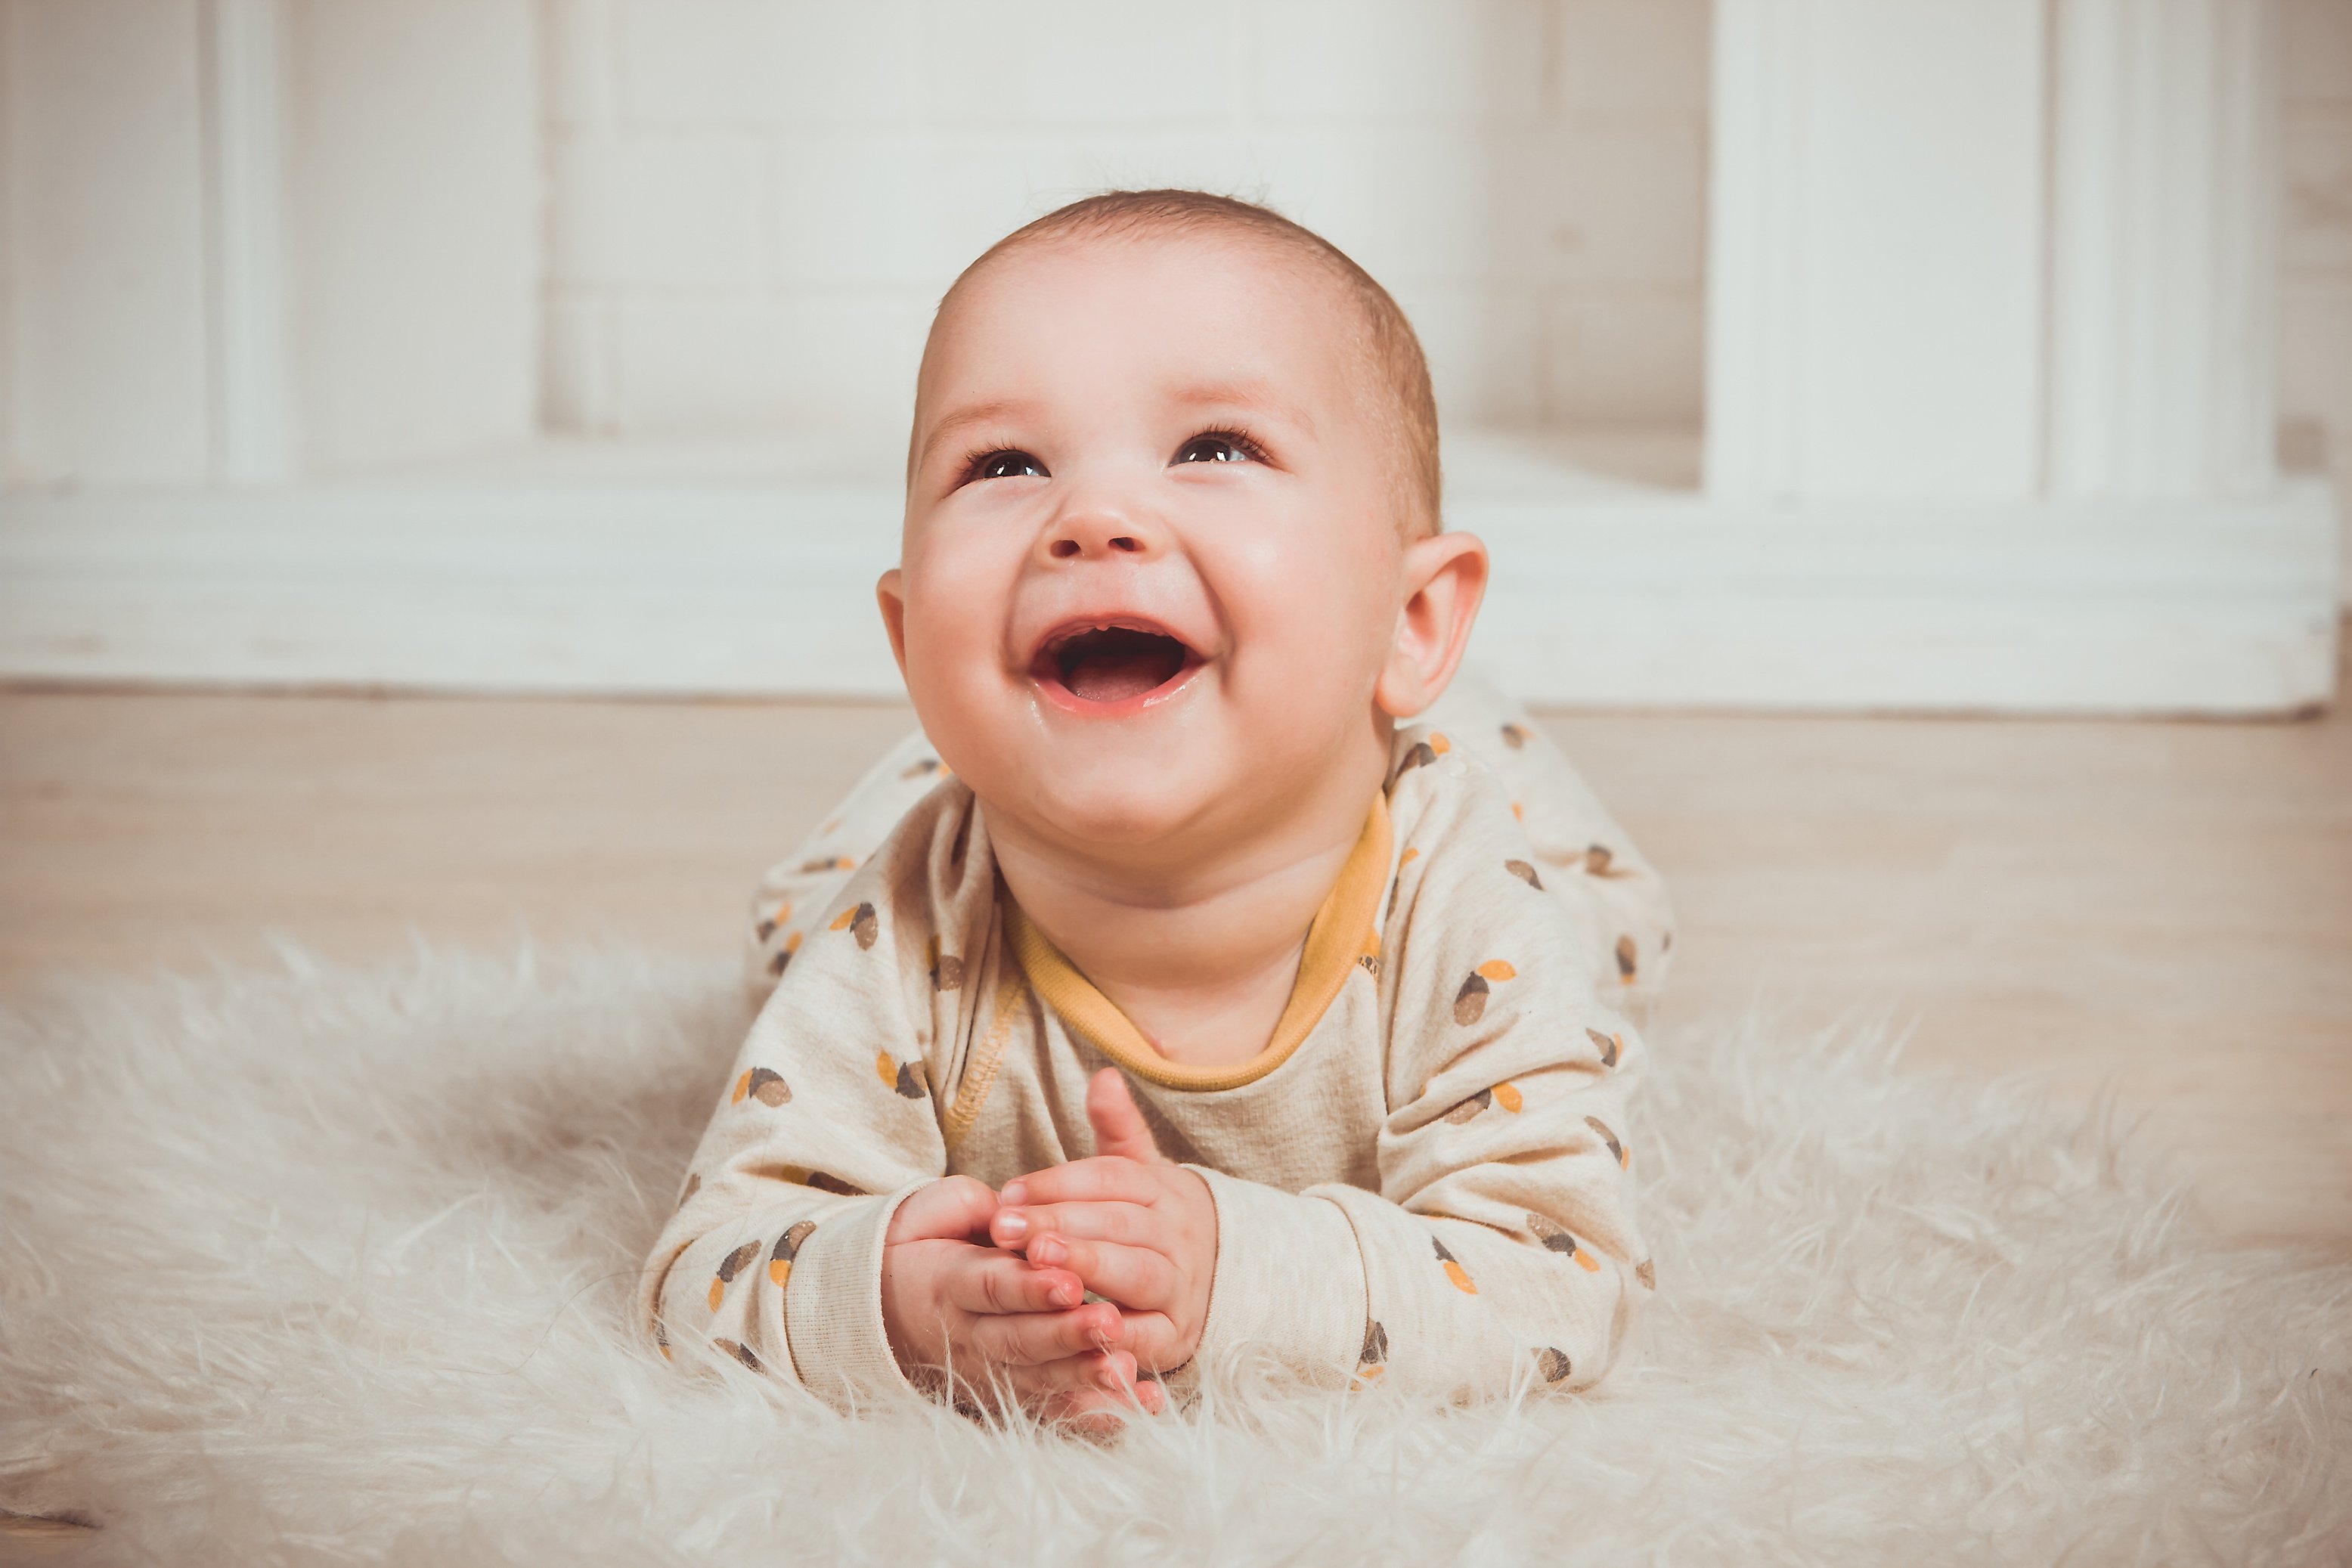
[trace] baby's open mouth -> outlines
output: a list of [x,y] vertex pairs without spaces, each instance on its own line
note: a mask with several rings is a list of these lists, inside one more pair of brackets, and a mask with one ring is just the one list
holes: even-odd
[[1073,626],[1049,638],[1041,648],[1034,672],[1038,679],[1055,681],[1082,701],[1099,704],[1119,703],[1147,694],[1173,681],[1195,661],[1192,650],[1179,639],[1163,632],[1135,626]]

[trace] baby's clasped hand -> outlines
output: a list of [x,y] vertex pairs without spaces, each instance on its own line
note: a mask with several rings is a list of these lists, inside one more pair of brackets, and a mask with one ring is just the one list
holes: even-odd
[[1162,1157],[1119,1072],[1105,1068],[1090,1082],[1087,1103],[1099,1153],[1006,1183],[988,1233],[999,1247],[1022,1250],[1039,1275],[1074,1275],[1089,1289],[1121,1309],[1122,1332],[1118,1342],[1146,1369],[1171,1371],[1188,1362],[1197,1350],[1207,1312],[1217,1252],[1218,1219],[1208,1184],[1198,1173]]

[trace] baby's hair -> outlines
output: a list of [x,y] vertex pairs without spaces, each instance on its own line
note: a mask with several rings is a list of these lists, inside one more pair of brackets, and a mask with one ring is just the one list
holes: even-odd
[[1318,234],[1265,205],[1188,188],[1108,191],[1068,204],[1027,224],[997,242],[961,272],[940,302],[940,319],[969,281],[1002,256],[1035,244],[1069,237],[1118,237],[1224,231],[1273,247],[1320,268],[1350,303],[1361,329],[1356,348],[1383,388],[1388,441],[1399,455],[1397,486],[1409,537],[1436,532],[1441,514],[1441,472],[1435,402],[1424,354],[1409,320],[1386,289],[1340,249]]

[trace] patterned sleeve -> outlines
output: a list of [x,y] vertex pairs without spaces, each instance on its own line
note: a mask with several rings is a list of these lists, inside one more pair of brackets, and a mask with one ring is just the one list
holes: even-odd
[[968,794],[946,791],[908,816],[805,929],[787,973],[754,1022],[689,1168],[678,1206],[658,1237],[643,1274],[639,1307],[662,1352],[675,1359],[708,1349],[814,1392],[841,1407],[908,1386],[887,1342],[880,1302],[882,1246],[898,1204],[946,1169],[937,1084],[943,1040],[954,1039],[967,925],[986,912],[954,879],[969,824]]
[[763,875],[753,894],[748,915],[744,975],[748,1000],[754,1010],[762,1005],[796,957],[818,917],[827,913],[855,871],[869,858],[908,813],[950,774],[926,736],[918,729],[894,746],[831,811],[813,834]]
[[1421,722],[1486,763],[1499,779],[1549,890],[1569,910],[1591,965],[1595,985],[1638,1009],[1655,999],[1669,966],[1675,926],[1663,880],[1558,746],[1522,709],[1481,675],[1465,667]]
[[1641,1042],[1621,1016],[1597,1000],[1581,930],[1544,889],[1499,781],[1481,763],[1434,750],[1438,731],[1422,731],[1433,758],[1415,780],[1411,757],[1391,795],[1402,839],[1395,902],[1382,934],[1382,985],[1390,987],[1389,1114],[1379,1138],[1380,1194],[1341,1185],[1308,1189],[1347,1213],[1363,1261],[1365,1312],[1360,1373],[1453,1395],[1497,1394],[1521,1376],[1565,1389],[1590,1385],[1614,1363],[1654,1276],[1629,1209],[1627,1101],[1642,1060]]

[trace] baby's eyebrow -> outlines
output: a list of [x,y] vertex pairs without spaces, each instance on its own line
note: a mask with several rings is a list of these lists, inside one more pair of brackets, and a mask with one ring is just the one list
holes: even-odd
[[1263,411],[1312,437],[1316,423],[1303,407],[1276,393],[1270,384],[1255,381],[1231,381],[1199,384],[1177,389],[1171,400],[1183,406]]
[[924,440],[916,460],[917,468],[925,462],[944,441],[960,432],[976,426],[1012,421],[1031,411],[1028,403],[1014,399],[1000,399],[962,406],[942,416],[932,427]]

